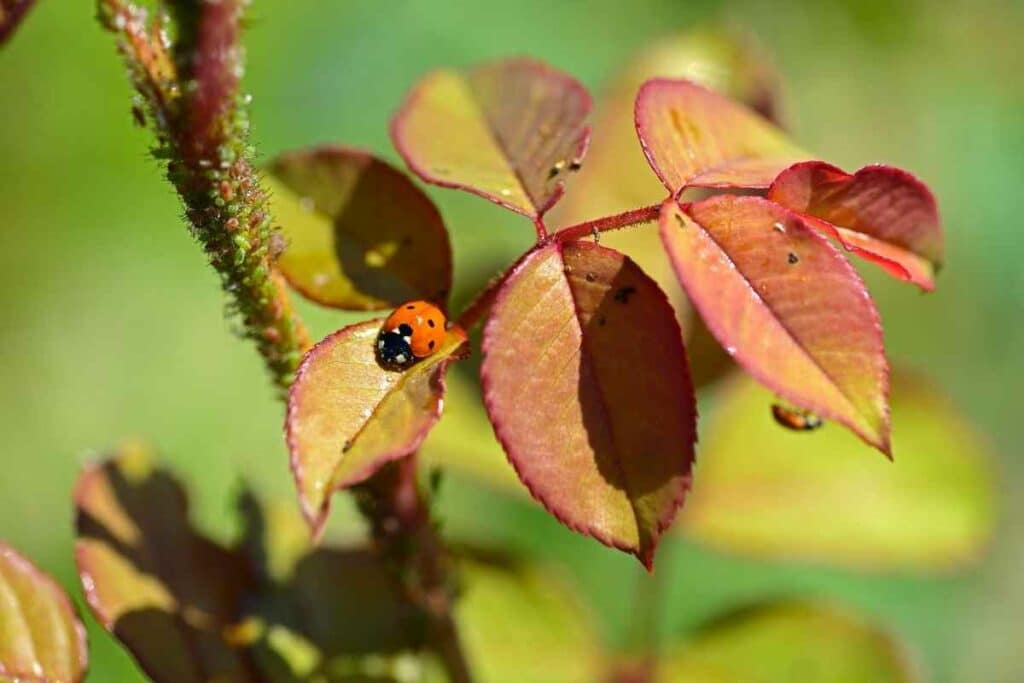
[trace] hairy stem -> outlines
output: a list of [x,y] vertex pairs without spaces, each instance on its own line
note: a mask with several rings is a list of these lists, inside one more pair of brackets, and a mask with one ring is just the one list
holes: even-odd
[[[243,335],[255,341],[281,397],[291,384],[301,355],[310,345],[307,329],[292,310],[284,281],[273,265],[284,244],[274,229],[267,198],[248,143],[247,99],[237,94],[242,61],[238,44],[239,22],[246,0],[171,0],[169,5],[177,32],[173,45],[167,36],[169,17],[159,15],[151,21],[145,11],[125,0],[98,0],[99,20],[115,35],[138,95],[133,111],[137,120],[148,123],[158,139],[153,155],[166,161],[167,176],[182,199],[190,230],[205,250],[243,324]],[[416,460],[411,456],[382,470],[357,493],[361,509],[370,523],[378,551],[389,562],[409,599],[424,611],[431,625],[430,646],[440,655],[454,683],[469,683],[472,679],[460,645],[451,610],[455,594],[451,559],[431,519],[429,506],[416,481]]]
[[553,239],[559,242],[565,242],[581,239],[601,232],[623,228],[658,220],[661,204],[649,205],[621,213],[588,221],[564,228],[553,235]]
[[179,27],[178,33],[196,46],[188,52],[169,43],[165,16],[149,21],[145,11],[121,0],[98,0],[99,16],[105,27],[115,33],[138,96],[134,110],[137,119],[148,121],[158,140],[153,155],[166,161],[167,176],[182,199],[190,229],[205,251],[242,323],[242,334],[256,343],[276,387],[283,396],[303,352],[309,345],[309,333],[292,310],[284,285],[273,264],[283,244],[273,227],[268,200],[249,148],[246,100],[237,93],[240,58],[236,41],[242,0],[226,0],[202,5],[203,11],[192,12],[196,25]]

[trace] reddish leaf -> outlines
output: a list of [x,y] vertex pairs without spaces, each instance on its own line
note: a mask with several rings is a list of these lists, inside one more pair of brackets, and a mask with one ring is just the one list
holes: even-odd
[[[762,53],[747,39],[722,30],[713,29],[684,32],[647,44],[617,74],[596,100],[591,141],[584,164],[573,181],[572,190],[549,214],[548,224],[566,226],[660,202],[665,198],[665,189],[653,174],[637,140],[633,125],[636,96],[643,83],[655,77],[685,78],[753,108],[769,117],[777,107],[779,78]],[[602,235],[602,242],[628,254],[665,289],[665,283],[639,255],[644,255],[647,244],[624,244],[643,231],[621,230]],[[663,261],[663,251],[655,236],[653,249]],[[677,289],[674,276],[668,273],[673,289]]]
[[429,74],[412,90],[392,122],[391,132],[395,146],[413,171],[424,180],[437,185],[467,190],[534,219],[539,217],[555,204],[563,193],[563,173],[583,158],[589,137],[589,128],[583,123],[590,109],[590,97],[578,81],[538,61],[519,59],[487,64],[465,73],[445,69]]
[[181,683],[229,680],[241,683],[260,680],[250,672],[247,658],[224,641],[223,631],[236,620],[245,591],[251,586],[244,564],[228,550],[197,534],[190,525],[184,491],[167,473],[155,469],[147,452],[138,447],[125,447],[114,460],[88,467],[76,484],[74,498],[77,514],[76,560],[88,603],[99,622],[127,646],[148,676],[158,682]]
[[664,184],[675,195],[687,187],[734,188],[767,188],[779,172],[808,155],[790,142],[782,131],[747,108],[687,80],[652,79],[642,86],[636,100],[635,111],[636,129],[648,161]]
[[283,154],[270,163],[268,183],[274,192],[272,207],[288,245],[277,263],[287,280],[304,295],[320,304],[350,310],[370,310],[394,307],[412,298],[443,302],[451,286],[451,256],[447,232],[435,205],[407,176],[368,153],[339,147],[321,147]]
[[659,536],[672,521],[687,491],[693,455],[695,405],[679,328],[664,293],[633,262],[618,252],[586,242],[542,247],[524,260],[501,288],[484,333],[483,381],[485,404],[498,437],[520,477],[534,496],[565,525],[611,546],[633,553],[650,569]]
[[67,594],[53,579],[41,571],[27,559],[5,543],[0,542],[0,681],[31,681],[37,683],[71,683],[79,681],[84,677],[88,664],[86,633]]
[[851,175],[822,161],[799,163],[783,171],[770,186],[768,198],[794,210],[816,218],[810,224],[840,242],[844,248],[882,266],[890,274],[914,283],[926,290],[934,289],[934,275],[943,258],[943,238],[935,199],[927,186],[909,173],[893,167],[878,165],[864,167]]
[[848,426],[863,439],[889,455],[888,372],[878,314],[860,278],[849,263],[799,215],[762,198],[722,195],[687,206],[686,213],[674,202],[665,202],[661,218],[661,234],[680,281],[717,340],[757,379],[788,401]]
[[2,46],[10,37],[26,16],[28,11],[34,6],[36,0],[0,0],[0,46]]
[[289,396],[286,429],[292,467],[303,512],[317,535],[326,521],[332,492],[364,481],[386,463],[408,455],[416,449],[440,416],[443,404],[444,376],[449,362],[463,353],[466,347],[466,335],[460,327],[452,327],[439,351],[401,372],[386,370],[377,363],[374,344],[382,321],[374,320],[346,327],[327,337],[308,352],[299,368]]

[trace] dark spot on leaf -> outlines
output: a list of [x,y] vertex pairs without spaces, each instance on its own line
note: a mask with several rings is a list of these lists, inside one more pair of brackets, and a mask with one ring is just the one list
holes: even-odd
[[413,332],[412,328],[408,323],[403,323],[399,326],[398,330],[401,335],[405,337],[411,336]]
[[686,228],[686,223],[683,217],[680,213],[674,213],[674,217],[681,228]]
[[427,322],[428,326],[432,328],[434,328],[436,325],[434,320],[432,319],[428,319]]
[[587,282],[594,282],[596,279],[596,275],[593,273],[588,272],[587,274],[586,272],[585,278]]
[[616,290],[614,297],[615,301],[624,304],[628,304],[630,298],[636,291],[635,287],[629,286],[624,286]]
[[342,452],[344,453],[350,450],[352,443],[350,440],[346,440],[343,445],[342,448]]
[[795,264],[799,262],[799,258],[796,253],[792,252],[791,251],[788,255],[788,263],[792,265],[793,264]]

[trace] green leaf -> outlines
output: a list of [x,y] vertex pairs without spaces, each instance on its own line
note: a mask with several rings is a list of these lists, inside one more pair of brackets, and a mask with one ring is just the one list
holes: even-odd
[[331,493],[366,480],[386,463],[414,452],[440,416],[443,408],[444,377],[448,364],[466,351],[466,335],[458,326],[450,328],[444,342],[436,352],[401,372],[385,369],[376,360],[375,343],[382,321],[374,320],[346,327],[328,336],[308,352],[299,368],[289,396],[286,427],[292,467],[303,512],[317,535],[328,517]]
[[565,172],[578,165],[585,152],[590,133],[584,122],[591,106],[589,95],[578,81],[540,62],[523,58],[485,64],[467,72],[440,70],[427,75],[415,86],[392,121],[391,131],[394,144],[413,172],[425,181],[437,185],[467,190],[536,220],[562,197]]
[[864,446],[848,434],[827,424],[816,432],[792,432],[776,425],[769,412],[775,397],[746,378],[737,377],[716,397],[709,420],[694,489],[678,528],[696,540],[733,553],[781,559],[798,558],[865,569],[928,572],[953,570],[978,559],[988,546],[994,532],[996,511],[992,461],[980,436],[933,386],[917,377],[898,372],[893,377],[892,404],[896,458],[893,463],[864,457]]
[[663,206],[660,233],[682,285],[712,333],[741,366],[788,401],[845,425],[889,456],[890,424],[887,405],[888,371],[878,314],[862,281],[844,257],[798,215],[762,198],[722,195],[683,207],[669,201]]
[[656,680],[660,683],[690,682],[695,683],[762,683],[788,681],[804,683],[909,683],[917,679],[914,669],[900,645],[889,635],[862,617],[830,605],[805,602],[776,602],[746,608],[721,618],[707,625],[688,643],[667,654],[659,668]]
[[496,298],[484,332],[482,377],[485,405],[497,435],[521,480],[538,500],[565,525],[610,546],[631,553],[650,569],[659,536],[671,523],[686,494],[693,455],[696,410],[680,330],[664,293],[631,261],[620,253],[586,242],[544,246],[528,256],[507,279]]
[[0,542],[0,681],[29,681],[43,683],[72,683],[82,680],[88,666],[88,651],[85,631],[68,596],[56,582],[6,543]]
[[283,154],[269,164],[267,183],[272,191],[272,209],[288,245],[276,263],[290,284],[310,299],[327,306],[349,310],[371,310],[395,307],[406,300],[421,299],[443,303],[451,287],[452,269],[449,241],[442,219],[432,201],[402,173],[364,151],[326,146]]
[[596,635],[590,626],[592,620],[567,581],[541,569],[524,567],[503,567],[467,562],[462,567],[465,590],[457,606],[457,620],[472,669],[481,683],[518,683],[547,681],[562,683],[592,683],[597,677],[600,650]]

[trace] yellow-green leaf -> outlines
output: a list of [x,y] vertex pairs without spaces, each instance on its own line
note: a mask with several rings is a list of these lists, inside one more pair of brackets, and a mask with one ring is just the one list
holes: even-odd
[[326,522],[332,491],[362,482],[388,462],[404,457],[414,451],[440,416],[443,404],[444,376],[448,363],[466,350],[465,332],[456,326],[449,329],[444,342],[434,354],[399,373],[383,368],[376,359],[375,342],[382,321],[373,320],[344,328],[327,337],[307,353],[298,371],[289,396],[286,428],[292,468],[303,512],[317,534]]
[[366,152],[338,147],[321,147],[283,154],[269,164],[267,182],[272,192],[272,209],[287,245],[276,263],[290,284],[308,298],[324,305],[349,310],[373,310],[393,307],[412,299],[423,299],[442,303],[451,288],[451,253],[444,222],[432,201],[404,174]]
[[749,379],[737,376],[716,398],[701,441],[703,448],[693,491],[678,528],[699,541],[733,553],[776,558],[802,558],[835,565],[884,570],[936,571],[953,569],[977,559],[991,540],[996,519],[992,467],[984,442],[940,392],[919,378],[896,372],[891,392],[895,462],[866,457],[864,444],[830,423],[813,432],[791,432],[774,423],[769,411],[775,397]]
[[440,186],[463,189],[535,219],[543,215],[562,196],[565,173],[581,162],[590,133],[584,122],[591,106],[589,95],[578,81],[540,62],[523,58],[485,64],[465,73],[448,69],[431,72],[414,87],[392,122],[392,141],[413,172],[426,181]]
[[467,562],[463,567],[465,591],[457,605],[456,616],[471,666],[479,683],[538,683],[546,681],[561,683],[593,683],[598,677],[600,651],[596,635],[590,626],[592,619],[567,582],[539,569],[523,567],[505,568]]
[[234,622],[249,583],[246,567],[235,554],[195,532],[189,523],[185,493],[167,473],[156,469],[146,449],[133,445],[123,447],[114,459],[88,467],[79,478],[74,493],[77,516],[76,561],[88,603],[99,622],[125,644],[150,678],[161,683],[204,683],[214,679],[236,683],[259,682],[250,672],[245,656],[227,643],[222,632]]
[[75,683],[84,677],[88,664],[88,655],[85,631],[68,596],[56,582],[6,543],[0,542],[0,681],[29,681],[36,683]]
[[903,648],[888,634],[865,618],[833,605],[793,601],[751,606],[721,618],[704,627],[692,641],[666,654],[656,677],[657,683],[773,683],[777,682],[810,683],[910,683],[917,680],[915,669]]

